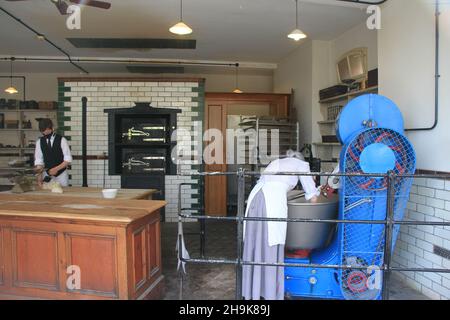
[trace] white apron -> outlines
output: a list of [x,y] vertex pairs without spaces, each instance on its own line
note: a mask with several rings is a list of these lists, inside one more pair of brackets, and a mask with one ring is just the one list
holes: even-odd
[[[287,218],[288,209],[287,206],[287,194],[292,188],[286,183],[275,181],[259,181],[252,191],[249,196],[246,209],[245,216],[247,216],[252,200],[261,189],[264,194],[266,208],[267,218]],[[285,245],[287,226],[287,222],[280,222],[268,221],[268,238],[269,246],[281,245]],[[244,238],[245,236],[245,222],[244,224]]]

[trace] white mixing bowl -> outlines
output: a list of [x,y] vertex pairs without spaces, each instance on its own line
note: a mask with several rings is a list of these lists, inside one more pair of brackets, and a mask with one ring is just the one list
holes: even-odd
[[112,199],[116,198],[118,191],[118,189],[102,189],[103,197],[107,199]]

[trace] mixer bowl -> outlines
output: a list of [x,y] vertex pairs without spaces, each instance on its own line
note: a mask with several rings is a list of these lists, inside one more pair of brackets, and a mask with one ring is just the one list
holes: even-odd
[[[291,250],[314,250],[324,248],[327,244],[336,225],[328,223],[316,223],[294,222],[288,222],[287,228],[286,249]],[[304,197],[300,197],[289,200],[299,194],[298,191],[293,191],[288,194],[288,217],[295,219],[325,219],[330,220],[337,219],[339,206],[339,197],[336,195],[331,195],[327,198],[320,196],[318,203],[309,203]]]

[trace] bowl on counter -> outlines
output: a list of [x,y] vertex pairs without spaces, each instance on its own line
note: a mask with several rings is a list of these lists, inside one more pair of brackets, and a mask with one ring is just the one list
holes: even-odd
[[107,199],[112,199],[116,198],[118,191],[118,189],[103,189],[102,192],[104,198]]

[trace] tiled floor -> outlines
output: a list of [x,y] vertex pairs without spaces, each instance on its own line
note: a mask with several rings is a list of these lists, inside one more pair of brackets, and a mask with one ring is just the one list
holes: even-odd
[[[183,282],[183,299],[198,300],[212,300],[235,299],[235,265],[187,264],[186,266],[187,274]],[[162,230],[162,238],[163,272],[165,276],[166,294],[164,299],[175,300],[180,298],[179,294],[180,283],[177,271],[177,261],[175,249],[176,243],[177,223],[164,223]],[[206,255],[209,257],[235,259],[236,253],[236,228],[234,222],[222,222],[212,221],[207,223],[207,238]],[[390,299],[395,300],[427,300],[428,298],[401,283],[393,274],[390,289]],[[191,256],[198,257],[199,253],[199,235],[186,235],[186,246]],[[185,223],[184,233],[197,232],[199,229],[197,223]]]

